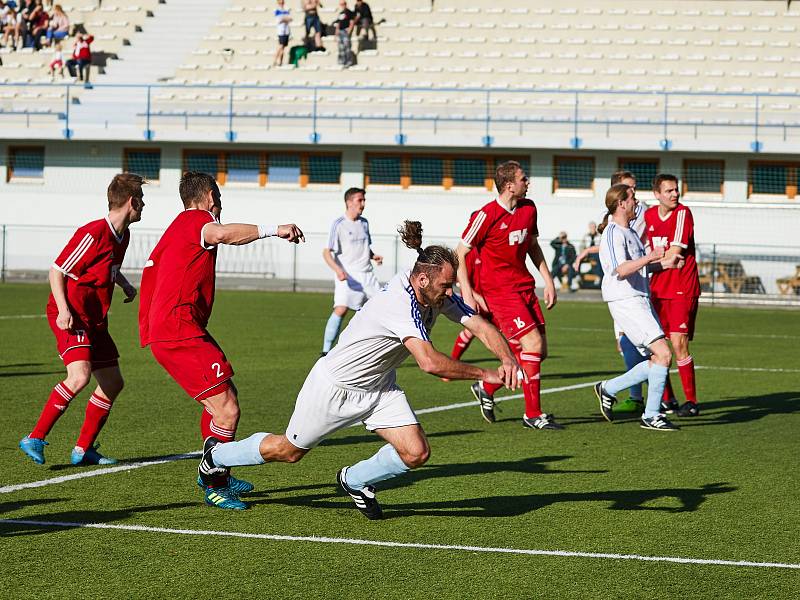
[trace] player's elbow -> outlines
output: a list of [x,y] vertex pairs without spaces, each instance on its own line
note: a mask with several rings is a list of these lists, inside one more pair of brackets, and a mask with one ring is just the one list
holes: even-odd
[[433,357],[427,356],[423,356],[421,357],[417,357],[417,363],[420,369],[424,372],[430,374],[437,374],[437,370],[438,364]]

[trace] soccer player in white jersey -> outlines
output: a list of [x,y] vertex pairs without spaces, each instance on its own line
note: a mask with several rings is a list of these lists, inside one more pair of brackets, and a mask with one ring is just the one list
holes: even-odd
[[[284,434],[257,433],[241,441],[224,443],[212,437],[207,438],[198,471],[201,478],[208,479],[220,470],[237,465],[254,465],[274,461],[295,463],[328,436],[338,430],[360,422],[387,442],[374,456],[339,470],[337,478],[340,488],[353,499],[357,508],[370,519],[382,519],[382,510],[375,497],[374,484],[400,475],[425,463],[431,452],[426,437],[403,391],[396,385],[396,370],[410,354],[424,372],[450,379],[482,379],[516,389],[519,366],[501,333],[471,309],[452,291],[459,260],[454,251],[441,245],[422,248],[422,229],[420,223],[407,221],[399,231],[405,244],[419,253],[412,271],[399,273],[355,315],[343,332],[337,346],[314,365],[298,395],[294,412]],[[489,370],[455,360],[435,349],[430,340],[430,332],[439,313],[470,329],[501,361],[500,368]]]
[[327,245],[323,252],[323,257],[326,263],[336,275],[333,311],[326,324],[321,355],[326,355],[330,350],[338,334],[343,319],[349,309],[358,310],[365,302],[379,291],[380,285],[374,273],[371,261],[381,266],[383,257],[374,253],[371,248],[371,240],[368,221],[362,216],[365,206],[365,189],[352,187],[346,191],[344,197],[346,210],[344,215],[336,219],[332,224]]
[[[644,243],[645,237],[645,227],[644,214],[649,205],[636,197],[637,181],[635,176],[631,171],[625,170],[613,172],[610,182],[611,186],[622,184],[629,186],[633,190],[635,207],[634,217],[628,225],[640,238]],[[615,322],[614,333],[618,351],[622,356],[627,370],[646,359],[647,352],[641,353],[629,340],[622,329]],[[642,413],[643,403],[642,384],[631,386],[629,398],[618,403],[614,409],[618,412],[625,412]],[[587,255],[600,253],[600,245],[585,248],[577,257],[573,267],[578,273],[580,263]],[[670,380],[668,375],[662,399],[664,406],[675,402]]]
[[635,215],[636,202],[632,188],[624,184],[616,184],[608,190],[605,201],[607,213],[601,226],[600,260],[603,268],[602,295],[614,320],[636,347],[646,349],[650,354],[650,359],[639,363],[622,375],[611,380],[598,382],[593,388],[603,417],[611,423],[617,393],[635,384],[648,380],[647,400],[641,422],[641,428],[662,431],[673,431],[679,429],[658,411],[672,358],[671,352],[649,299],[649,285],[648,272],[680,267],[680,259],[665,256],[663,249],[657,248],[647,253],[639,235],[629,227]]

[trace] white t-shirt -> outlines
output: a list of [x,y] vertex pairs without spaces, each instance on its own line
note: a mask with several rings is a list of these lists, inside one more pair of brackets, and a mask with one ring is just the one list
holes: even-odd
[[344,216],[335,220],[331,227],[327,246],[334,254],[347,272],[372,272],[372,265],[370,261],[371,249],[371,239],[368,221],[360,215],[354,222]]
[[379,390],[395,383],[395,370],[411,354],[402,342],[409,337],[430,341],[429,335],[437,317],[441,313],[454,322],[462,324],[475,313],[458,296],[454,295],[446,299],[440,308],[422,306],[417,300],[409,280],[409,272],[396,274],[384,288],[358,311],[341,334],[338,343],[323,361],[332,381],[339,385],[365,390]]
[[277,35],[281,36],[284,35],[289,35],[290,31],[289,23],[282,20],[285,16],[286,17],[290,16],[290,10],[283,8],[275,8],[274,15],[276,19],[277,27]]
[[602,234],[600,245],[600,260],[604,273],[601,287],[603,300],[607,302],[624,299],[635,296],[649,296],[649,285],[646,267],[624,279],[620,279],[614,271],[621,264],[627,261],[636,260],[646,255],[645,249],[640,238],[633,229],[622,227],[613,222],[609,222]]

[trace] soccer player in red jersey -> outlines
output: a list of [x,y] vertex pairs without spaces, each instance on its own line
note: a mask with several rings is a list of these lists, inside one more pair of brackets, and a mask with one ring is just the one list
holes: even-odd
[[136,296],[136,290],[119,271],[130,239],[129,224],[140,221],[144,206],[142,186],[145,181],[140,176],[127,173],[114,176],[107,190],[109,213],[105,218],[93,221],[79,228],[54,262],[49,273],[51,292],[46,311],[48,322],[55,336],[58,352],[67,370],[67,377],[54,387],[32,432],[20,441],[19,448],[37,464],[44,464],[45,438],[75,396],[86,387],[92,375],[98,384],[87,405],[85,417],[76,445],[71,453],[71,463],[76,465],[99,464],[114,464],[116,460],[101,455],[96,449],[95,442],[108,417],[111,406],[123,388],[123,380],[118,363],[119,354],[108,329],[108,314],[115,284],[123,288],[128,303]]
[[[499,196],[472,215],[457,250],[460,259],[458,278],[464,300],[470,305],[492,314],[495,322],[508,340],[525,374],[523,389],[525,400],[524,426],[536,429],[562,429],[553,416],[542,412],[540,404],[540,367],[547,354],[547,346],[544,317],[534,290],[535,282],[526,265],[526,259],[529,255],[545,282],[544,301],[548,311],[556,304],[557,296],[551,275],[538,242],[537,211],[533,202],[526,198],[529,180],[519,162],[507,161],[497,167],[495,180]],[[473,247],[478,249],[481,261],[481,293],[474,290],[469,279],[464,258]],[[493,401],[493,393],[497,388],[486,382],[481,382],[481,406]]]
[[664,331],[668,334],[674,350],[679,373],[687,401],[679,407],[675,404],[666,407],[668,412],[675,412],[679,417],[699,416],[697,400],[694,363],[689,351],[689,341],[693,339],[700,289],[695,253],[694,224],[691,210],[679,202],[678,180],[674,175],[658,174],[653,181],[653,192],[659,204],[645,211],[646,234],[652,248],[665,247],[667,257],[677,254],[684,258],[683,268],[667,270],[653,274],[651,280],[651,299]]
[[[234,371],[221,348],[207,330],[215,295],[215,270],[217,246],[221,244],[242,245],[270,236],[277,236],[295,243],[305,240],[302,232],[295,224],[279,225],[221,224],[218,219],[221,212],[221,195],[215,179],[210,175],[198,172],[185,172],[181,178],[179,192],[185,210],[178,215],[166,230],[152,252],[144,267],[140,290],[139,330],[141,346],[149,346],[155,359],[175,380],[186,393],[204,406],[200,423],[202,439],[212,436],[224,442],[234,440],[240,413],[236,389],[232,381]],[[212,486],[205,489],[207,504],[223,508],[241,508],[238,494],[253,490],[253,485],[226,475],[216,478]]]

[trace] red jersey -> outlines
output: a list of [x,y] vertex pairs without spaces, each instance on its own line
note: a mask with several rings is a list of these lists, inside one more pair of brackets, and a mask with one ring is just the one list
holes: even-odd
[[496,293],[532,290],[535,286],[535,280],[525,264],[531,237],[538,237],[537,212],[534,203],[527,198],[519,201],[513,211],[509,211],[497,200],[492,201],[473,214],[462,236],[462,243],[471,248],[477,248],[480,254],[481,266],[481,287],[483,296],[490,296]]
[[679,203],[677,207],[665,218],[660,217],[658,204],[645,211],[645,229],[651,248],[664,247],[666,251],[672,246],[680,246],[685,263],[681,269],[669,269],[652,274],[650,283],[651,295],[656,298],[695,298],[700,296],[700,289],[696,259],[693,216],[689,208]]
[[472,287],[477,293],[481,294],[480,283],[481,260],[477,249],[473,248],[466,254],[464,259],[467,272],[468,279]]
[[211,213],[203,210],[189,209],[179,214],[166,230],[152,252],[144,268],[140,288],[139,333],[141,345],[145,346],[153,342],[178,341],[207,335],[206,329],[212,310],[215,292],[216,247],[206,245],[202,236],[203,226],[216,221]]
[[[116,276],[123,261],[130,237],[128,229],[119,237],[107,217],[89,223],[79,228],[54,262],[53,267],[67,276],[66,285],[67,301],[75,323],[72,328],[94,328],[107,327],[107,314],[111,304]],[[58,308],[51,293],[47,305],[47,314],[58,315]]]

